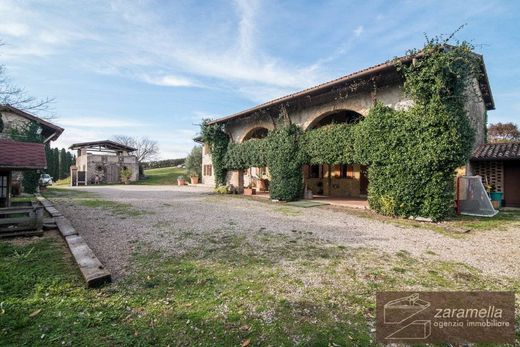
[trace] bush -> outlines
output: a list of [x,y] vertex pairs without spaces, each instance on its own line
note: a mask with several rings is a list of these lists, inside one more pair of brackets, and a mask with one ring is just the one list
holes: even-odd
[[125,167],[121,170],[120,175],[121,180],[124,184],[128,184],[133,173],[131,169]]

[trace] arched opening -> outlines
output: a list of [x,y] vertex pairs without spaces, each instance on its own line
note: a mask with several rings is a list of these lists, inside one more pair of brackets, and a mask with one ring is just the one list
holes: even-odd
[[355,111],[349,110],[340,110],[326,113],[315,118],[307,128],[307,130],[318,128],[326,125],[335,124],[353,124],[357,123],[361,120],[363,116]]
[[[366,198],[368,183],[366,166],[358,164],[332,164],[324,163],[313,165],[305,165],[304,170],[305,188],[314,195],[332,197]],[[307,131],[329,125],[334,124],[355,124],[361,121],[363,116],[357,112],[350,110],[339,110],[317,116],[309,125],[306,129]]]
[[243,142],[252,139],[261,139],[265,138],[268,134],[268,129],[263,127],[258,127],[250,130],[244,137],[242,141]]
[[[269,173],[267,167],[251,167],[243,171],[243,186],[248,189],[247,191],[252,193],[252,190],[254,190],[254,194],[268,194],[269,178]],[[242,141],[243,142],[253,139],[262,139],[267,137],[269,130],[264,127],[257,127],[248,131],[248,132],[244,137]]]

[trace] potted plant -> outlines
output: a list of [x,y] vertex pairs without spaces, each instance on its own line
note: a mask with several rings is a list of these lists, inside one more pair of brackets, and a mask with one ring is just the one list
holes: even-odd
[[124,184],[129,184],[131,176],[132,176],[132,172],[129,168],[125,167],[121,170],[120,174],[121,180]]
[[244,188],[244,195],[250,195],[248,196],[255,195],[256,195],[256,190],[257,189],[253,188],[253,186],[251,182],[247,187]]
[[199,180],[199,179],[198,175],[192,173],[190,176],[191,184],[194,185],[198,184]]
[[180,186],[182,186],[186,184],[186,182],[184,176],[180,175],[182,176],[178,176],[177,179],[177,184]]

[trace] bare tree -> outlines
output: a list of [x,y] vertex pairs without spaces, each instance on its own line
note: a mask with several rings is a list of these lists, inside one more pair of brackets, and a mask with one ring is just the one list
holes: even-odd
[[493,143],[499,142],[520,141],[520,132],[517,125],[511,122],[509,123],[497,123],[488,125],[488,141]]
[[117,142],[124,145],[136,148],[136,155],[139,163],[146,161],[150,161],[156,159],[159,153],[159,148],[157,142],[146,137],[139,138],[123,135],[113,135],[113,141]]
[[[10,105],[12,106],[28,112],[37,113],[44,118],[49,119],[54,117],[50,107],[54,99],[50,98],[38,99],[28,94],[25,89],[15,86],[10,80],[6,72],[6,68],[4,65],[0,65],[0,105]],[[0,43],[0,47],[4,45],[1,41]],[[42,116],[41,113],[45,113]]]

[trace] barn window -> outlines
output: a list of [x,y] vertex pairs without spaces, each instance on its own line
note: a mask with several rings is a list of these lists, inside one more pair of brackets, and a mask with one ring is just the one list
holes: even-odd
[[310,165],[309,170],[309,178],[320,178],[321,175],[320,174],[321,165]]
[[353,179],[354,177],[354,172],[353,165],[341,164],[340,165],[340,178]]

